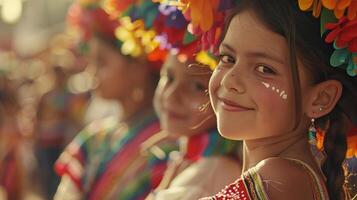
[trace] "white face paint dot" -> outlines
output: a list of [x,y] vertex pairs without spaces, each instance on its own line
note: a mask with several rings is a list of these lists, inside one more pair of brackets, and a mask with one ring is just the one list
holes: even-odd
[[261,83],[267,88],[271,87],[270,86],[270,84],[263,82]]
[[264,82],[260,82],[267,88],[270,88],[270,85],[272,88],[271,88],[272,90],[277,92],[280,97],[285,100],[288,97],[284,90],[282,90],[282,91],[275,87],[276,86],[272,86],[268,83]]

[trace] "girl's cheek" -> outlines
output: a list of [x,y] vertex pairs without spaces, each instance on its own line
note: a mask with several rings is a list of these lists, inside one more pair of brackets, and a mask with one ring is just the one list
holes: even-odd
[[259,108],[259,110],[264,110],[270,113],[278,110],[280,111],[285,110],[285,108],[289,105],[288,103],[288,99],[290,98],[288,93],[284,88],[283,86],[277,85],[273,83],[267,82],[263,82],[257,83],[259,82],[256,83],[251,85],[251,91],[257,91],[251,94],[255,96],[256,97],[253,97]]
[[198,101],[193,100],[195,101],[190,100],[192,101],[185,101],[188,103],[186,104],[190,112],[191,113],[195,113],[200,112],[200,107],[205,103]]
[[223,72],[221,70],[215,69],[217,70],[213,71],[212,75],[209,82],[209,95],[212,107],[215,111],[215,106],[217,102],[217,98],[216,98],[215,94],[219,87],[223,76]]
[[219,86],[223,76],[224,76],[224,72],[223,71],[219,69],[215,69],[213,72],[211,77],[209,81],[209,92],[211,96],[211,93],[218,89]]

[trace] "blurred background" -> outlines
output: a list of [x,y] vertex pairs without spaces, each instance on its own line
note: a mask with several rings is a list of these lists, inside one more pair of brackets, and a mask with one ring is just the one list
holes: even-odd
[[87,60],[76,55],[69,37],[63,33],[66,28],[66,18],[67,10],[73,0],[0,0],[0,97],[1,101],[0,108],[0,199],[44,199],[52,193],[58,181],[52,172],[53,164],[59,154],[77,132],[89,122],[105,116],[112,116],[116,118],[120,116],[120,107],[117,103],[102,99],[92,91],[96,87],[95,72],[95,67],[89,66]]

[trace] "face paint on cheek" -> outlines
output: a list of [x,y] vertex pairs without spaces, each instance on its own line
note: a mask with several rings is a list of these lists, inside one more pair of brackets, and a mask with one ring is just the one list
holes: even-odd
[[267,89],[271,88],[271,90],[276,92],[282,99],[286,100],[288,97],[288,96],[285,92],[285,91],[278,88],[277,87],[265,82],[261,82]]

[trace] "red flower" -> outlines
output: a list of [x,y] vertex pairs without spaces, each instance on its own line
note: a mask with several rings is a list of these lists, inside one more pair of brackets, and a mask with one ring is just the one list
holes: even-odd
[[324,40],[328,43],[335,42],[336,47],[339,48],[347,48],[350,52],[355,53],[357,52],[357,19],[350,21],[345,17],[343,17],[336,23],[327,23],[325,26],[326,29],[331,31]]
[[94,33],[98,33],[105,37],[111,39],[115,39],[115,29],[118,27],[119,23],[118,21],[113,19],[100,7],[88,8],[83,7],[79,4],[73,4],[68,11],[67,20],[70,26],[76,27],[81,31],[82,39],[86,42]]

